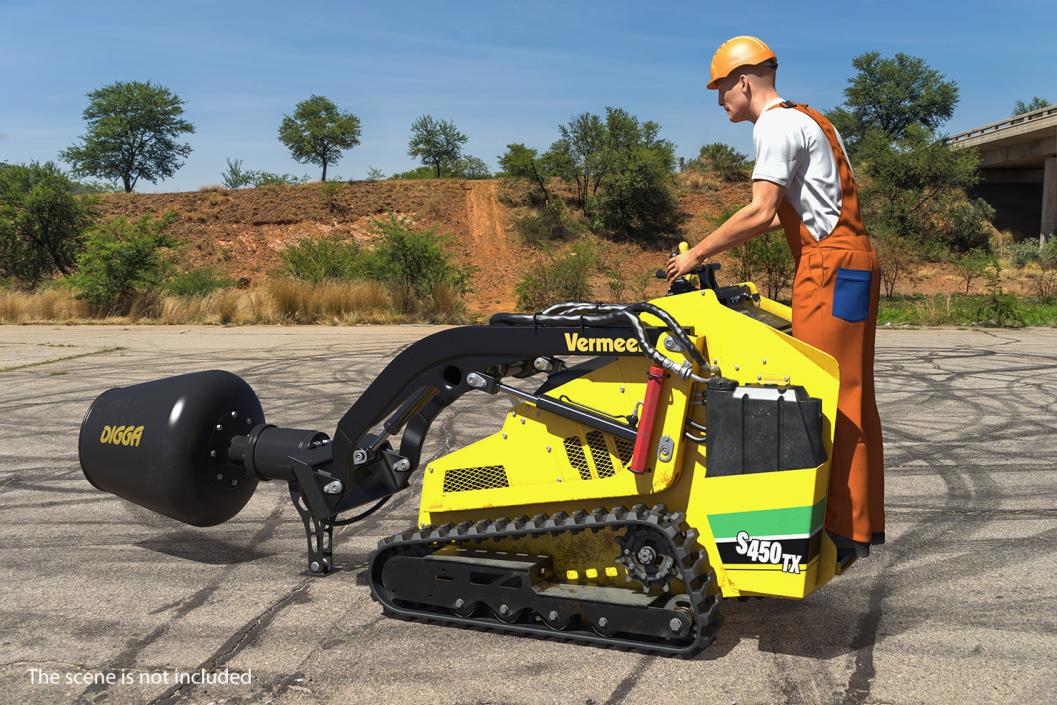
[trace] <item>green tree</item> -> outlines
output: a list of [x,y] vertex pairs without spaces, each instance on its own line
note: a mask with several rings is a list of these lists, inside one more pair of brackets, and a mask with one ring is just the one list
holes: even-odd
[[300,163],[311,163],[322,167],[322,181],[326,181],[328,164],[336,164],[342,156],[342,149],[350,149],[358,145],[361,128],[359,118],[350,113],[340,111],[334,102],[323,96],[314,95],[296,105],[293,116],[284,116],[278,131],[279,139],[290,151],[294,159]]
[[609,107],[604,118],[586,112],[574,117],[569,123],[559,126],[559,137],[544,155],[519,143],[511,144],[499,160],[504,174],[532,183],[535,206],[545,205],[554,197],[547,180],[555,177],[574,188],[573,202],[587,217],[593,229],[621,237],[646,239],[676,232],[683,221],[674,190],[674,148],[670,142],[659,137],[659,125],[651,121],[642,122],[624,110]]
[[462,156],[462,148],[469,138],[459,131],[453,123],[447,120],[437,120],[429,115],[422,115],[411,125],[412,135],[409,142],[408,155],[421,160],[424,165],[431,166],[435,171],[436,178],[440,178],[443,169],[454,165]]
[[684,217],[679,209],[674,187],[675,148],[670,142],[659,137],[660,126],[651,120],[642,122],[624,110],[609,107],[604,121],[596,116],[580,116],[562,130],[562,137],[551,149],[550,159],[559,175],[564,163],[566,179],[570,173],[569,164],[573,165],[572,176],[587,199],[582,206],[594,227],[619,237],[651,239],[659,235],[673,235],[680,227]]
[[958,89],[955,81],[946,81],[944,76],[920,58],[898,52],[893,58],[882,57],[876,50],[856,56],[852,62],[857,73],[850,78],[844,91],[845,105],[828,112],[827,115],[841,135],[850,153],[854,154],[860,142],[869,130],[881,130],[892,140],[902,139],[910,128],[917,126],[931,133],[950,118],[958,101]]
[[867,177],[861,190],[863,214],[869,228],[881,227],[925,246],[937,240],[949,249],[965,250],[986,245],[987,221],[994,213],[985,203],[968,201],[964,191],[978,182],[979,153],[972,149],[953,149],[921,126],[911,126],[899,140],[891,140],[881,130],[870,130],[860,147],[861,166]]
[[533,201],[539,205],[546,205],[551,197],[547,184],[547,179],[553,175],[549,171],[547,161],[542,159],[536,149],[530,148],[521,143],[507,144],[507,151],[497,159],[502,173],[506,177],[528,181],[533,187]]
[[454,174],[461,178],[473,180],[478,179],[486,179],[491,178],[491,173],[486,163],[480,158],[473,156],[464,156],[453,165],[452,170]]
[[67,276],[73,269],[82,231],[92,220],[94,202],[89,196],[77,195],[80,186],[72,181],[52,162],[41,164],[34,162],[28,165],[8,165],[0,170],[0,275],[12,277],[29,286],[33,286],[55,271]]
[[1023,100],[1017,100],[1013,110],[1013,115],[1019,115],[1041,109],[1049,106],[1051,103],[1047,100],[1037,96],[1034,96],[1031,100],[1025,103]]
[[[606,174],[613,165],[610,156],[614,150],[609,149],[609,137],[607,126],[598,115],[583,112],[568,123],[559,126],[560,138],[551,147],[547,157],[556,174],[566,181],[575,183],[577,202],[581,208],[586,208],[588,199],[597,192]],[[615,110],[607,107],[607,113]]]
[[701,167],[718,175],[723,181],[730,182],[749,181],[749,160],[747,155],[726,144],[720,143],[713,143],[702,146],[696,163]]
[[123,82],[119,81],[88,93],[89,104],[82,114],[89,127],[79,145],[74,145],[60,153],[60,158],[71,164],[74,173],[79,176],[91,175],[106,180],[120,180],[126,192],[131,192],[141,178],[156,184],[159,179],[171,177],[183,164],[179,160],[188,156],[192,152],[190,144],[178,142],[181,135],[194,132],[194,126],[182,117],[184,102],[167,88],[148,82]]

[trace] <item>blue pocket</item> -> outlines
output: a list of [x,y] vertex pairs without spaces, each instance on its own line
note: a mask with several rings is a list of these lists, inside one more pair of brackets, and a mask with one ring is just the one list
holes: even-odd
[[839,268],[837,272],[832,305],[832,315],[849,322],[858,322],[866,320],[868,316],[871,292],[872,274],[871,270],[862,270]]

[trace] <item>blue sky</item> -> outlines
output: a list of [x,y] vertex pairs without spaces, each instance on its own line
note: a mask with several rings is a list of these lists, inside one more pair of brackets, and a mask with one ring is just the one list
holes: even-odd
[[704,142],[723,141],[750,152],[751,127],[730,124],[703,83],[714,47],[730,36],[751,32],[766,40],[780,57],[779,88],[782,95],[826,109],[840,103],[853,57],[867,50],[918,55],[960,85],[960,104],[945,130],[952,133],[1005,117],[1016,100],[1039,95],[1057,103],[1057,3],[1046,1],[991,3],[937,2],[703,2],[689,3],[599,2],[269,2],[29,2],[0,1],[0,161],[50,160],[82,134],[86,92],[116,80],[148,80],[167,86],[185,100],[186,116],[197,128],[189,139],[194,150],[174,179],[137,187],[142,191],[190,190],[219,182],[227,157],[243,159],[244,167],[318,176],[318,167],[295,163],[275,137],[281,117],[310,94],[326,95],[362,120],[361,146],[349,151],[329,173],[351,179],[363,178],[371,165],[389,174],[417,166],[406,154],[410,123],[421,114],[450,119],[470,138],[465,150],[493,166],[510,141],[545,148],[555,139],[558,124],[583,111],[600,112],[609,104],[658,123],[681,155],[692,156]]

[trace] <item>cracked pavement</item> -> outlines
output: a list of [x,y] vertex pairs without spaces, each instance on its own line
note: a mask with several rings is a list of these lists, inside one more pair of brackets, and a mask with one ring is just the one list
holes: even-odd
[[[693,660],[676,660],[389,620],[370,599],[362,574],[367,555],[381,538],[413,523],[419,493],[405,492],[360,524],[336,531],[337,573],[322,579],[303,575],[305,537],[283,484],[263,483],[245,509],[228,523],[209,529],[191,528],[91,488],[80,471],[76,448],[78,426],[89,403],[107,388],[200,369],[226,368],[249,381],[273,424],[332,432],[338,418],[400,348],[437,329],[425,326],[374,327],[0,326],[0,668],[0,703],[282,703],[567,703],[597,705],[616,703],[1049,703],[1057,701],[1057,539],[1057,331],[880,330],[877,356],[878,400],[885,431],[888,543],[806,600],[724,601],[725,620],[715,644]],[[442,454],[496,429],[509,401],[480,395],[445,412],[432,429],[423,458]],[[140,682],[175,671],[251,673],[250,684],[206,685]],[[31,668],[60,675],[89,672],[129,674],[132,684],[33,684]]]

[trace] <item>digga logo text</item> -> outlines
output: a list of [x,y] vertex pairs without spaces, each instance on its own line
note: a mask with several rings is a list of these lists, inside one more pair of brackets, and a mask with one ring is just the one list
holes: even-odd
[[101,433],[100,443],[127,446],[139,446],[144,428],[142,425],[136,426],[131,425],[125,426],[115,426],[105,425]]
[[633,353],[639,351],[639,345],[637,340],[633,338],[588,338],[582,337],[577,333],[564,333],[567,349],[571,352],[589,352],[593,353],[612,352],[629,352]]

